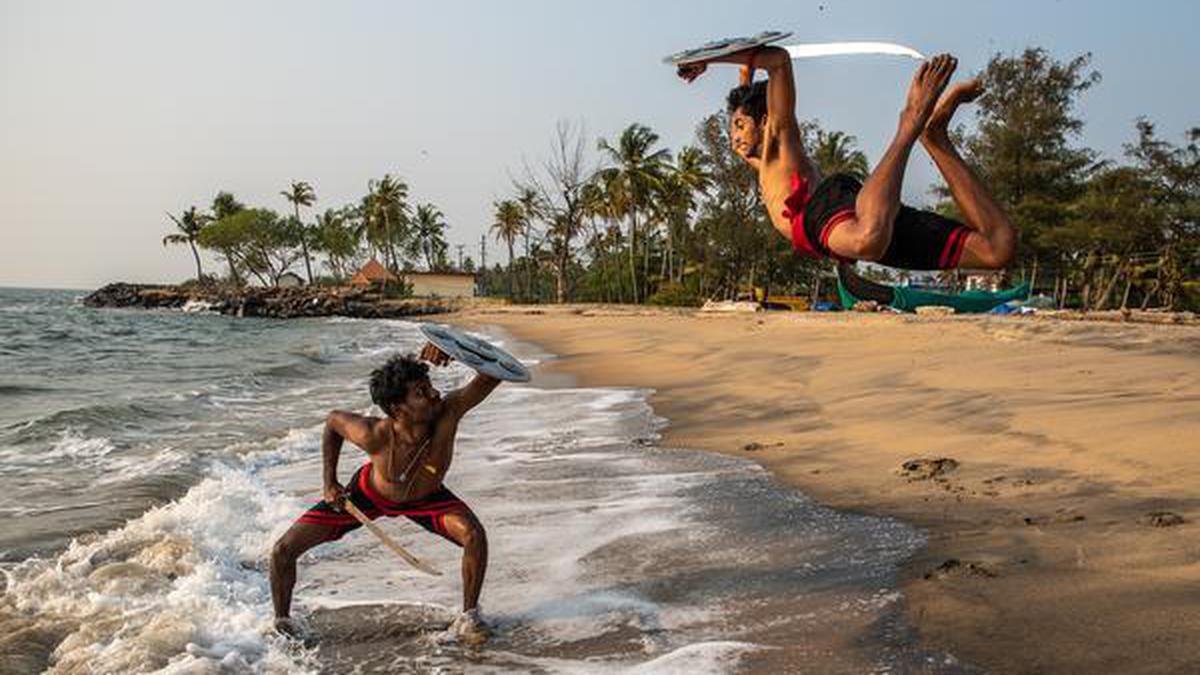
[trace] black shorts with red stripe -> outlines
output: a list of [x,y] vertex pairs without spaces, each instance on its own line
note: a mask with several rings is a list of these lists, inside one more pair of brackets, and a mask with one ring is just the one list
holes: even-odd
[[[893,229],[892,240],[883,257],[875,262],[892,268],[916,270],[952,269],[958,267],[970,229],[960,222],[933,212],[901,205]],[[845,174],[834,174],[821,182],[813,192],[805,207],[803,224],[806,236],[811,246],[824,256],[839,259],[827,246],[829,235],[838,224],[855,215],[855,203],[863,184],[852,176]]]
[[[448,533],[445,526],[446,515],[459,514],[473,520],[474,515],[469,506],[444,486],[435,492],[421,499],[405,502],[393,502],[378,494],[372,487],[368,479],[372,464],[368,462],[354,472],[349,483],[349,497],[364,515],[373,520],[383,516],[391,517],[404,516],[431,532],[457,543]],[[362,526],[352,514],[336,510],[323,499],[306,511],[296,522],[326,526],[331,530],[325,541],[338,540],[347,533]]]

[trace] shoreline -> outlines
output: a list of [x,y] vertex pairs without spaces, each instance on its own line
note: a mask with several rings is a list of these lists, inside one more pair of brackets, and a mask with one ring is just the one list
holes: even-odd
[[[1200,333],[1193,327],[995,318],[937,318],[850,314],[705,316],[676,310],[571,306],[475,309],[447,317],[455,323],[496,327],[558,355],[540,369],[554,376],[569,376],[581,386],[638,386],[655,390],[649,400],[656,413],[669,421],[663,444],[752,458],[778,481],[836,509],[898,518],[928,532],[928,545],[908,562],[901,575],[906,621],[916,629],[921,649],[944,652],[991,672],[1172,672],[1200,665],[1200,649],[1191,638],[1200,621],[1200,548],[1194,535],[1200,515],[1200,461],[1194,457],[1200,430],[1200,384],[1195,376]],[[954,459],[954,463],[924,462],[906,473],[900,466],[912,459]]]

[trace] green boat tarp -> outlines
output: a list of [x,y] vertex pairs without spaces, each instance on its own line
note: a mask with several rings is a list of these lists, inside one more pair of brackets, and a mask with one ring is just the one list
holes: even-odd
[[851,309],[857,302],[870,300],[901,311],[912,312],[923,306],[937,306],[950,307],[959,313],[986,313],[998,306],[1014,300],[1023,300],[1029,298],[1030,286],[1024,283],[1010,289],[995,292],[975,290],[954,294],[925,291],[903,286],[889,286],[868,280],[858,275],[850,265],[843,264],[838,266],[838,289],[841,302],[845,309]]

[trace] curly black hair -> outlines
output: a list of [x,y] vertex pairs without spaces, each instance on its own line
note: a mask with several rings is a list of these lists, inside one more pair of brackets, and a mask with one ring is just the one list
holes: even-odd
[[751,84],[738,86],[732,89],[727,96],[727,111],[731,116],[739,109],[752,118],[757,122],[761,122],[767,112],[767,80],[760,80]]
[[390,415],[394,405],[402,402],[406,396],[410,385],[428,377],[429,366],[411,354],[393,356],[382,366],[372,371],[370,378],[370,391],[373,402]]

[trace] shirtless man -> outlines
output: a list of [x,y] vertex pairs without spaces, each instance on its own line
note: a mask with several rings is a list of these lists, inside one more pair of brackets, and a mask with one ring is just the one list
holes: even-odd
[[[957,107],[978,97],[983,91],[978,79],[960,83],[945,90],[958,62],[950,55],[941,55],[922,63],[913,79],[895,138],[865,183],[842,173],[823,179],[804,150],[795,113],[795,90],[790,56],[784,48],[760,47],[708,61],[743,65],[741,85],[728,94],[731,148],[757,171],[761,192],[772,222],[799,254],[848,262],[863,260],[902,269],[1003,268],[1012,260],[1018,235],[1006,214],[960,156],[950,139],[947,127]],[[966,224],[899,203],[904,170],[913,146],[920,140],[946,181]],[[705,72],[706,63],[680,65],[679,76],[689,82]],[[768,81],[752,82],[756,67],[767,69]]]
[[[343,509],[343,499],[349,499],[369,518],[403,516],[462,547],[463,613],[450,628],[452,632],[470,643],[485,640],[487,632],[478,615],[478,601],[487,563],[487,541],[485,531],[469,507],[442,484],[451,462],[459,420],[493,391],[501,381],[480,372],[467,385],[442,397],[430,382],[427,365],[411,355],[395,356],[371,374],[370,391],[373,401],[387,416],[379,419],[336,410],[329,414],[323,434],[324,499],[305,512],[275,544],[271,555],[270,574],[276,628],[285,635],[296,635],[297,629],[290,619],[292,593],[296,580],[297,559],[310,548],[340,538],[361,524]],[[347,440],[365,451],[370,459],[351,476],[348,488],[338,481],[337,466],[342,443]],[[426,344],[419,358],[443,366],[451,358],[431,344]]]

